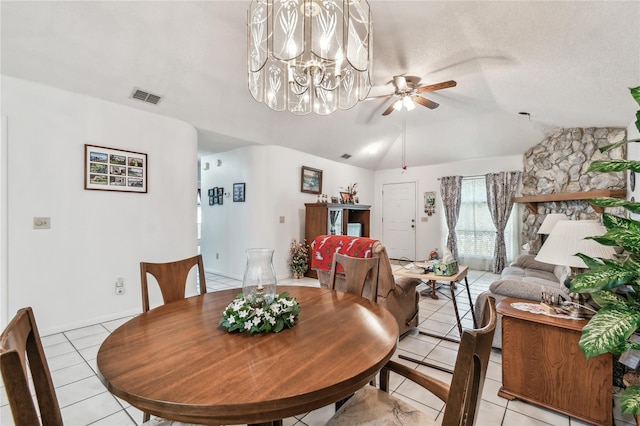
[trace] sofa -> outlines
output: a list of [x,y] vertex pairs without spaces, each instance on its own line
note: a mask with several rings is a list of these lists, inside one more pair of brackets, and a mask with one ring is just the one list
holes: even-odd
[[[380,241],[361,237],[334,235],[320,235],[311,243],[311,268],[317,272],[319,282],[322,287],[328,287],[332,260],[335,252],[354,257],[379,257],[377,303],[386,308],[396,318],[401,336],[414,327],[418,326],[419,316],[419,310],[418,305],[420,296],[415,287],[421,283],[420,279],[409,277],[393,277],[391,265],[385,247]],[[336,278],[335,289],[341,291],[345,290],[345,278],[339,274]],[[363,292],[363,297],[369,298],[371,294],[371,284],[366,283]]]
[[[570,268],[541,262],[535,260],[535,255],[525,254],[520,256],[503,270],[499,279],[490,284],[489,290],[482,293],[477,297],[474,308],[476,315],[476,321],[481,320],[478,316],[483,310],[489,296],[495,297],[496,304],[508,297],[514,297],[539,302],[543,292],[550,294],[565,300],[569,300],[569,292],[564,283],[570,272]],[[502,335],[501,318],[499,314],[496,332],[494,336],[493,347],[501,348]]]

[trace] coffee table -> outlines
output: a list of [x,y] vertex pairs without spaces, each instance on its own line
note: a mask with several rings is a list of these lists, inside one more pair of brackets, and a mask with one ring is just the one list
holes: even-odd
[[[467,276],[469,267],[465,265],[460,265],[458,273],[448,276],[437,275],[431,272],[423,273],[418,273],[413,270],[402,268],[395,270],[392,274],[399,276],[417,278],[426,283],[431,289],[429,296],[434,299],[438,299],[436,292],[437,283],[441,282],[449,285],[450,293],[450,297],[453,303],[457,322],[457,325],[460,335],[462,334],[462,327],[455,294],[456,284],[464,280],[464,282],[473,319],[474,328],[477,326],[475,317],[473,304],[469,288]],[[422,334],[431,335],[431,334],[421,331]],[[450,340],[457,341],[446,337],[445,340]],[[434,337],[445,338],[441,336]]]

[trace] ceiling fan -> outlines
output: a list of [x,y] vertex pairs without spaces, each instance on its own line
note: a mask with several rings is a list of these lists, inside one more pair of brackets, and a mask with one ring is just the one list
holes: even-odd
[[451,80],[439,83],[428,85],[419,85],[420,78],[412,76],[407,76],[399,75],[393,77],[392,83],[395,89],[393,93],[386,95],[376,96],[372,98],[390,98],[395,96],[400,98],[394,102],[381,114],[384,116],[388,115],[395,110],[401,110],[403,106],[408,110],[414,109],[416,103],[431,109],[437,108],[439,104],[420,95],[423,93],[436,91],[457,86],[456,81]]

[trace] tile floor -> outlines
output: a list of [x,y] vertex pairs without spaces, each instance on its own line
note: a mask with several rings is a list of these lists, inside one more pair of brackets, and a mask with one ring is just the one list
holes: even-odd
[[[105,388],[95,374],[97,352],[102,341],[116,328],[130,318],[116,320],[42,337],[65,424],[69,426],[99,425],[116,426],[141,424],[142,413],[124,401],[112,396]],[[477,425],[484,426],[502,425],[534,426],[543,425],[566,426],[585,425],[581,421],[517,400],[509,401],[497,396],[501,381],[501,352],[494,348],[487,375]],[[394,358],[442,379],[450,381],[450,375],[431,368],[398,359],[398,354],[403,354],[453,368],[458,344],[412,332],[401,340]],[[434,333],[458,336],[452,302],[442,295],[437,301],[423,296],[420,303],[420,328]],[[395,394],[437,419],[443,408],[442,402],[421,388],[396,376],[397,380],[391,383]],[[283,420],[285,426],[310,426],[321,425],[334,413],[332,405],[306,414]],[[497,276],[487,272],[469,271],[469,282],[473,299],[488,287]],[[206,274],[208,291],[239,287],[239,281],[212,274]],[[4,389],[0,390],[0,425],[9,426],[13,424]],[[460,293],[457,298],[460,311],[465,327],[471,327],[472,323],[466,293]],[[616,425],[635,425],[631,416],[620,416],[617,401],[614,396]],[[317,280],[305,278],[301,280],[282,280],[278,284],[318,286]],[[464,291],[464,286],[458,286],[458,292]]]

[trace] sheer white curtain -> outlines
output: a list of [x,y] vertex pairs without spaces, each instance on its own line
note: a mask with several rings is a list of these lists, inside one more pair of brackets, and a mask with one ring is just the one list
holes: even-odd
[[[456,229],[458,253],[458,263],[468,265],[471,269],[491,271],[493,267],[493,259],[496,236],[496,230],[488,207],[486,186],[484,177],[475,177],[463,178],[462,182],[460,211]],[[511,262],[517,254],[518,246],[517,238],[518,234],[517,223],[514,217],[517,210],[513,209],[505,230],[505,241],[507,257],[507,262]]]

